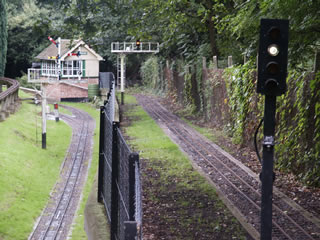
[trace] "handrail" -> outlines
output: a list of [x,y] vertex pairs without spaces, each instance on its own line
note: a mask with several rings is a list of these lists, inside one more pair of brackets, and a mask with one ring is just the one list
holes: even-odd
[[18,81],[13,79],[2,77],[0,77],[0,81],[1,89],[2,91],[2,86],[3,84],[7,85],[7,87],[6,91],[1,92],[0,95],[0,122],[5,120],[9,115],[15,112],[19,104],[19,99],[18,94],[20,85]]
[[0,84],[8,84],[6,85],[10,84],[11,86],[5,91],[0,93],[0,100],[2,100],[6,98],[8,96],[16,92],[17,91],[18,91],[20,84],[17,80],[12,79],[3,77],[0,77]]

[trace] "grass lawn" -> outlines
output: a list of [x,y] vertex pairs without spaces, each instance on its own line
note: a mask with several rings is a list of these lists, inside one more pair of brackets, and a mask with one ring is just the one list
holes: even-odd
[[143,222],[150,225],[150,222],[167,227],[158,234],[166,234],[161,235],[162,239],[199,239],[196,234],[201,233],[201,239],[245,239],[246,234],[241,226],[219,199],[214,189],[198,172],[194,170],[188,158],[179,150],[178,146],[171,141],[157,124],[144,111],[140,106],[137,106],[135,98],[127,94],[125,99],[127,107],[124,113],[127,118],[131,119],[129,126],[125,126],[125,132],[130,138],[129,142],[133,149],[139,152],[143,168],[143,189],[146,203],[154,207],[143,209],[148,212]]
[[[71,128],[63,122],[47,121],[47,150],[41,149],[41,106],[36,106],[24,101],[17,112],[13,114],[3,122],[0,122],[0,228],[0,240],[18,240],[27,239],[32,230],[35,221],[39,216],[49,199],[49,194],[58,178],[60,167],[71,139]],[[21,91],[19,95],[23,97],[29,97]]]

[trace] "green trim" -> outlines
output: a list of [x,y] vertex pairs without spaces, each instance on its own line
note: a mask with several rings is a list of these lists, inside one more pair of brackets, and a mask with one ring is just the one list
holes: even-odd
[[86,75],[86,62],[87,61],[83,60],[82,65],[82,76],[85,77]]

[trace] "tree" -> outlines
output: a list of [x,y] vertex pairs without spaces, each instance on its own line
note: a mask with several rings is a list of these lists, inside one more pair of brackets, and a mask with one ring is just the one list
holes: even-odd
[[235,1],[234,10],[229,12],[218,24],[218,29],[219,33],[224,32],[224,42],[229,46],[235,46],[252,57],[256,57],[257,52],[260,20],[262,18],[272,18],[289,19],[289,62],[292,67],[303,66],[307,64],[313,58],[315,50],[320,48],[320,19],[319,21],[320,10],[318,1],[307,1],[293,0],[289,1],[267,0],[253,0],[251,1]]
[[7,43],[7,23],[6,4],[6,0],[0,0],[0,50],[1,48],[0,57],[0,76],[4,76],[5,67],[6,63]]
[[162,43],[160,54],[166,57],[171,56],[180,56],[190,61],[200,55],[208,57],[219,54],[218,39],[216,24],[218,19],[225,15],[226,10],[231,6],[230,0],[194,0],[190,1],[184,0],[173,0],[169,1],[157,0],[152,1],[144,0],[137,1],[131,0],[114,1],[108,0],[75,0],[69,7],[66,15],[65,22],[69,31],[79,32],[82,38],[90,41],[96,42],[99,47],[109,55],[110,41],[134,41],[139,38],[143,41],[157,41]]
[[134,1],[135,9],[141,9],[140,18],[138,14],[130,17],[133,24],[128,31],[135,35],[141,35],[143,37],[151,38],[158,37],[163,44],[165,53],[170,56],[175,56],[180,55],[190,61],[199,55],[199,49],[205,49],[204,51],[200,51],[201,55],[210,57],[211,56],[219,54],[219,48],[217,43],[216,22],[215,18],[217,18],[221,12],[222,8],[218,1],[204,0],[182,1],[179,0],[165,1],[156,0],[158,1]]
[[8,2],[8,48],[7,55],[6,76],[13,78],[19,77],[24,73],[26,73],[32,62],[37,54],[50,44],[47,38],[48,35],[55,35],[55,26],[50,18],[59,14],[55,11],[50,12],[49,9],[43,6],[41,9],[36,5],[35,0],[27,0],[25,1],[12,1]]

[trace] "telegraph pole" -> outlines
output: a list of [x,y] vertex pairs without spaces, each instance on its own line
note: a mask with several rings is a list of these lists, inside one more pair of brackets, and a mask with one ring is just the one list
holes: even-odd
[[289,21],[287,20],[271,19],[261,19],[260,30],[260,38],[258,62],[258,75],[257,92],[265,95],[264,124],[263,154],[262,165],[262,170],[260,175],[261,183],[261,240],[272,240],[272,209],[273,183],[275,176],[273,171],[274,165],[275,126],[276,101],[276,97],[285,93],[287,89],[286,83],[288,55],[288,37]]

